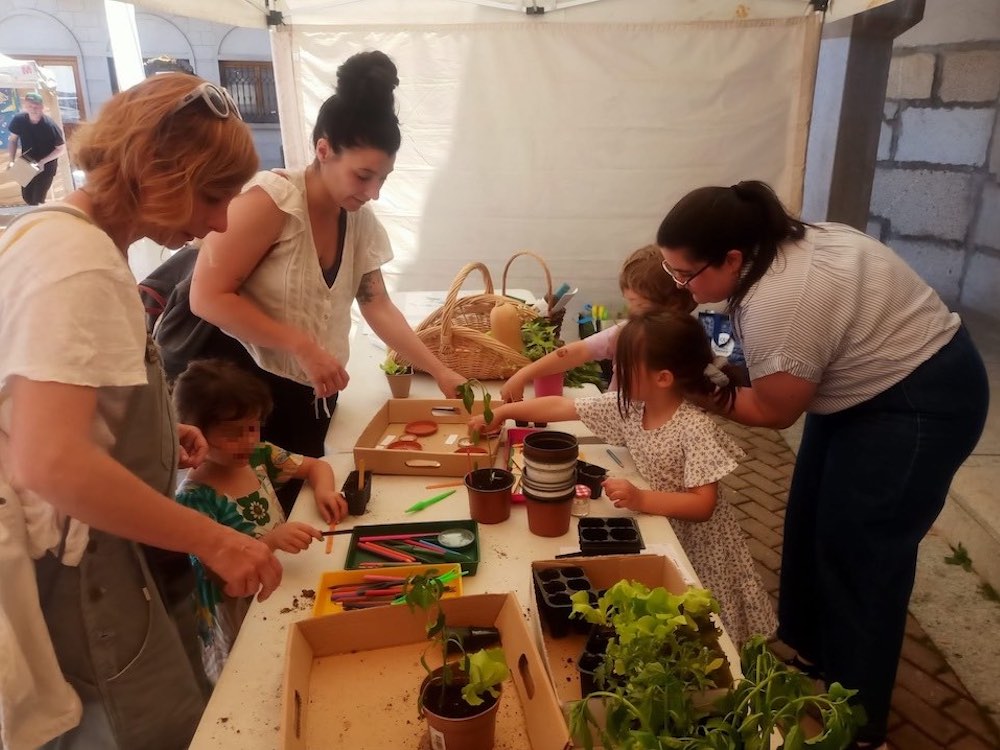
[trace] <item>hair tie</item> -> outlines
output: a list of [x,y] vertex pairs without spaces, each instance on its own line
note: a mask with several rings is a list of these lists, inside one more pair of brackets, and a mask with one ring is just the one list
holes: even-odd
[[[706,366],[704,370],[704,375],[716,386],[720,388],[725,388],[730,384],[730,380],[726,373],[722,371],[715,361]],[[728,361],[721,357],[723,363]]]

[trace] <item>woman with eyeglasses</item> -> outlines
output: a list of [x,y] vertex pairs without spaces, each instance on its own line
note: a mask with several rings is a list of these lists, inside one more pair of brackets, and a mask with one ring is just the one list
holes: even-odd
[[[361,313],[378,337],[416,367],[431,374],[447,397],[466,379],[440,362],[418,338],[387,294],[380,268],[393,257],[387,234],[367,203],[376,199],[393,166],[401,140],[393,93],[398,83],[396,67],[383,52],[357,53],[338,68],[336,93],[321,106],[313,133],[315,160],[303,171],[272,170],[258,174],[232,204],[227,231],[210,234],[199,255],[190,289],[193,313],[218,326],[240,343],[234,348],[219,341],[219,349],[206,354],[241,359],[271,385],[275,406],[263,429],[262,437],[297,453],[320,457],[336,396],[347,386],[351,303],[357,299]],[[283,506],[295,496],[282,496]]]
[[[0,533],[0,649],[5,655],[0,690],[0,745],[10,748],[134,748],[174,750],[188,745],[205,705],[193,618],[188,553],[196,555],[219,577],[229,595],[267,597],[280,581],[282,569],[266,545],[173,501],[175,469],[197,465],[207,452],[204,438],[195,428],[175,425],[156,347],[146,337],[143,308],[125,255],[130,245],[144,236],[171,248],[226,227],[227,206],[258,165],[251,135],[223,90],[190,75],[164,73],[111,98],[95,121],[81,126],[72,145],[88,182],[61,202],[20,217],[0,237]],[[155,566],[140,544],[158,548],[174,569]],[[182,553],[170,561],[163,551]]]
[[990,395],[981,357],[959,318],[903,260],[882,243],[845,225],[829,223],[808,225],[789,215],[769,185],[749,180],[730,187],[704,187],[689,193],[665,216],[657,235],[667,273],[700,303],[727,301],[746,355],[752,386],[739,389],[734,405],[721,413],[744,425],[786,428],[805,414],[805,427],[788,497],[779,598],[779,636],[796,651],[795,664],[827,680],[857,690],[869,720],[860,732],[856,747],[879,747],[884,743],[891,696],[901,648],[919,544],[943,506],[953,475],[975,447],[984,425]]

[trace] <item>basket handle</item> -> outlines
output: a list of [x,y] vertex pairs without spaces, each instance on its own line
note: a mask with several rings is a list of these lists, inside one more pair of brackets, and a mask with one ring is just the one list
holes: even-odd
[[529,256],[537,260],[541,266],[545,275],[547,287],[547,293],[545,298],[548,308],[548,313],[551,313],[555,300],[553,298],[553,286],[550,271],[544,259],[539,255],[531,251],[524,250],[516,253],[508,260],[504,267],[502,277],[502,296],[507,296],[506,292],[508,271],[514,260],[522,256]]
[[441,325],[439,351],[444,354],[450,353],[452,344],[452,318],[458,302],[458,295],[462,286],[472,272],[478,270],[483,277],[485,294],[494,294],[493,282],[488,268],[482,263],[474,262],[465,265],[459,272],[453,281],[448,291],[445,302],[441,310]]

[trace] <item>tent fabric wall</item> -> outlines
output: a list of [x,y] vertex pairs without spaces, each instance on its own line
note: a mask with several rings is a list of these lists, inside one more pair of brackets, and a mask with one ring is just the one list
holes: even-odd
[[[612,17],[623,22],[647,22],[721,20],[756,20],[806,15],[812,10],[808,0],[604,0],[568,7],[566,0],[535,0],[547,11],[544,16],[526,16],[520,7],[530,4],[528,0],[355,0],[214,0],[133,0],[134,5],[154,11],[242,26],[262,28],[266,26],[267,8],[282,12],[285,23],[295,25],[343,23],[454,23],[487,22],[514,18],[533,23],[554,23],[566,19],[578,22],[587,22]],[[826,20],[835,20],[867,10],[892,0],[831,0]]]
[[[814,15],[779,20],[669,24],[508,24],[288,27],[272,32],[283,139],[289,167],[302,167],[311,157],[310,129],[321,102],[333,92],[338,64],[357,51],[378,48],[392,56],[400,71],[397,99],[404,140],[393,172],[374,206],[389,231],[396,257],[387,270],[390,284],[400,289],[444,289],[455,272],[470,259],[484,260],[498,276],[504,260],[519,248],[532,248],[547,257],[555,277],[581,287],[580,299],[614,304],[619,298],[616,280],[620,262],[630,250],[652,241],[659,221],[677,199],[693,187],[757,178],[770,182],[794,211],[800,207],[804,160],[821,18]],[[542,275],[528,263],[518,268],[512,284],[541,291]]]

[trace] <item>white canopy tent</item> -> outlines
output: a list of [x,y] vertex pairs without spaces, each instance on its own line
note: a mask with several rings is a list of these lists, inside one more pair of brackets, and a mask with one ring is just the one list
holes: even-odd
[[[210,5],[196,0],[140,0],[139,4],[218,20],[226,13],[230,23],[264,23],[266,10],[280,11],[284,25],[272,27],[272,48],[287,166],[302,167],[311,159],[311,132],[320,103],[334,91],[337,66],[357,50],[382,49],[399,67],[398,105],[404,140],[393,173],[375,207],[390,233],[396,257],[386,275],[397,289],[444,288],[465,261],[482,259],[497,275],[505,260],[518,249],[532,249],[547,257],[557,284],[564,280],[581,289],[578,300],[613,305],[618,301],[617,271],[626,253],[653,240],[658,223],[677,199],[694,187],[757,178],[770,182],[794,211],[801,206],[804,165],[822,16],[806,0],[574,0],[537,2],[545,14],[526,14],[524,0],[217,0]],[[541,272],[527,265],[516,268],[510,285],[543,291]],[[834,9],[842,15],[889,0],[835,0]]]

